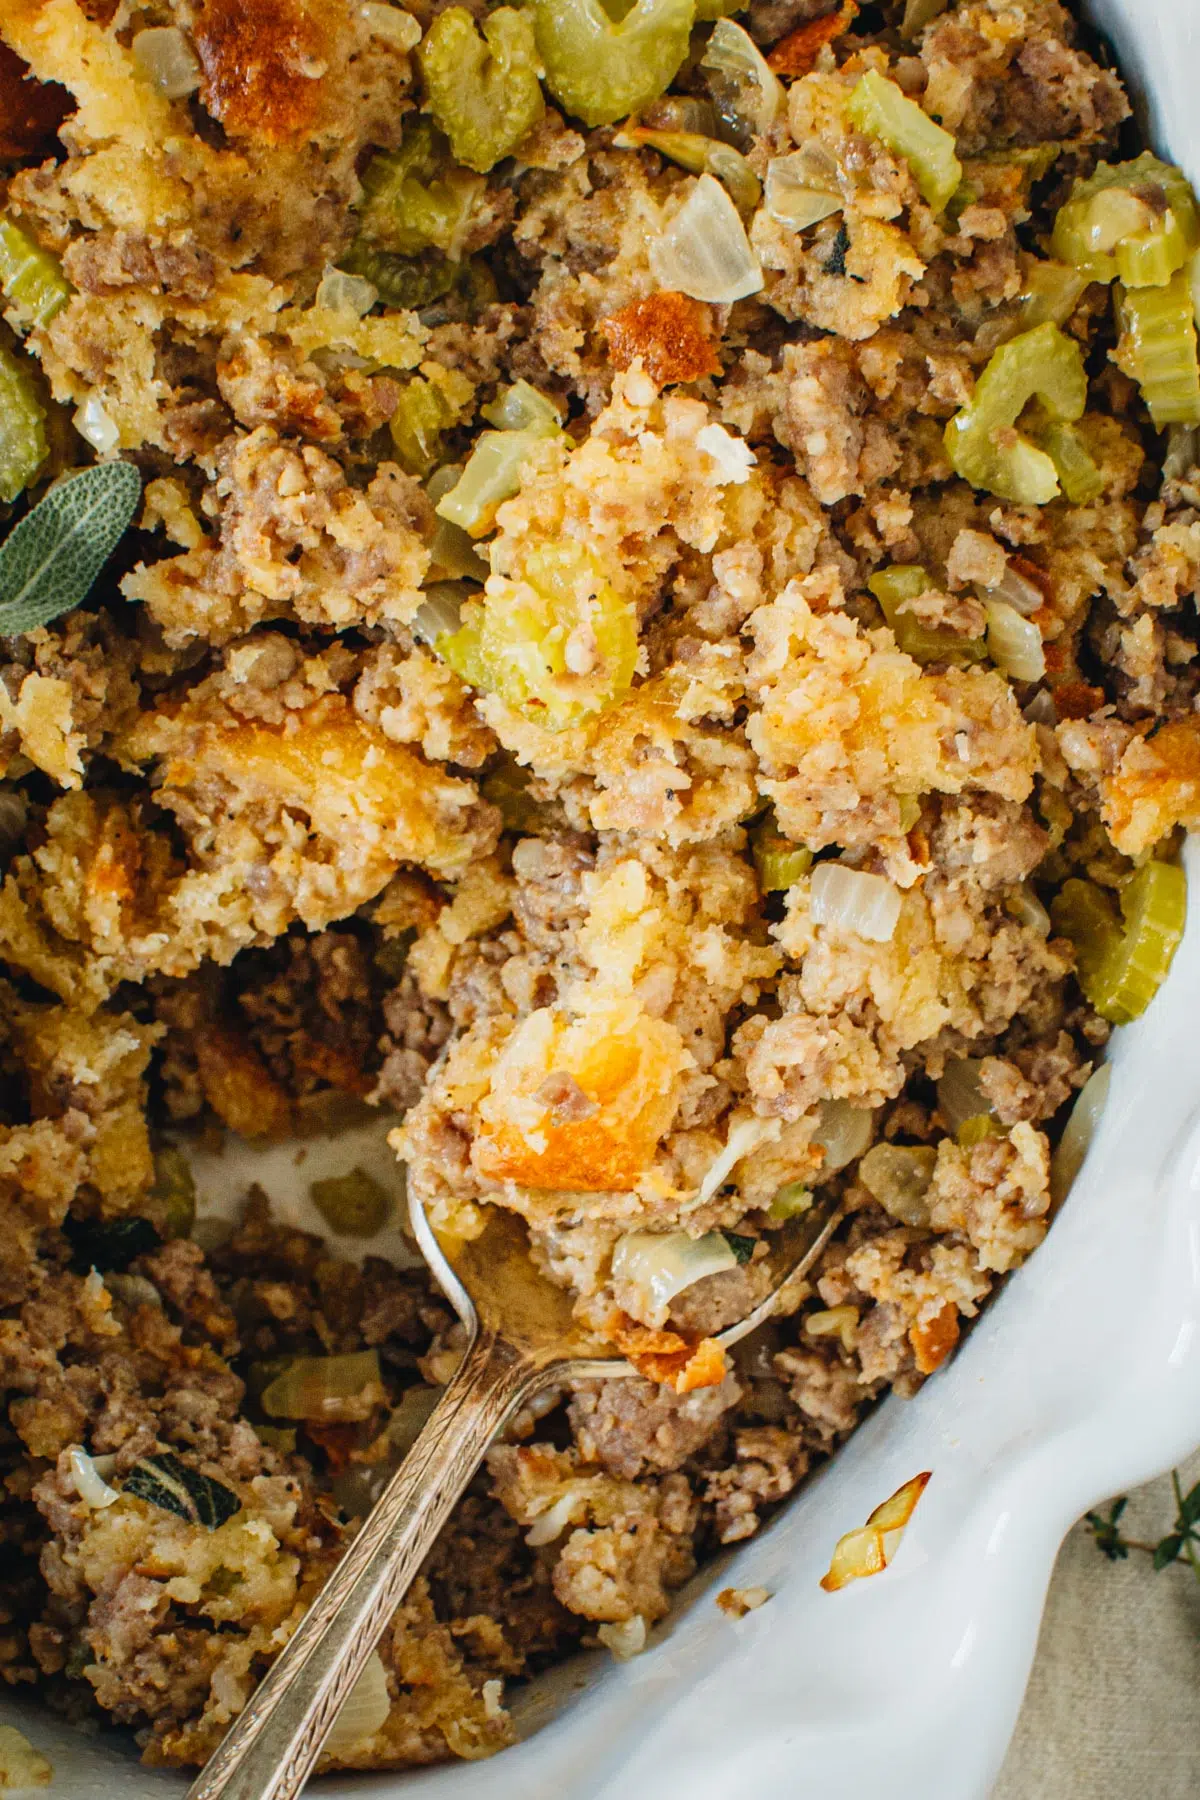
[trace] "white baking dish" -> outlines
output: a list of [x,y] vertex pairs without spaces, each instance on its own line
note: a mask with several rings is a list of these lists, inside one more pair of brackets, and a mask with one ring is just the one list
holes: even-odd
[[[325,1796],[402,1796],[410,1800],[613,1800],[670,1789],[693,1800],[759,1800],[803,1794],[826,1800],[983,1800],[1003,1758],[1030,1667],[1047,1582],[1064,1530],[1094,1500],[1148,1478],[1188,1453],[1200,1434],[1200,912],[1196,906],[1167,987],[1139,1022],[1117,1036],[1110,1103],[1084,1171],[1044,1246],[1007,1286],[953,1361],[911,1402],[889,1401],[841,1454],[756,1540],[698,1577],[641,1658],[620,1667],[599,1656],[572,1662],[528,1692],[518,1709],[525,1741],[491,1762],[319,1784]],[[1200,0],[1096,0],[1091,14],[1114,41],[1132,87],[1147,98],[1150,135],[1200,182]],[[182,1777],[144,1770],[122,1738],[72,1732],[6,1691],[0,1710],[54,1760],[53,1800],[164,1800],[187,1785]],[[894,1563],[885,1573],[829,1596],[818,1585],[836,1538],[919,1469],[934,1473]],[[715,1590],[731,1581],[770,1589],[770,1604],[734,1624],[712,1604]],[[1194,892],[1200,892],[1200,846],[1187,856]]]

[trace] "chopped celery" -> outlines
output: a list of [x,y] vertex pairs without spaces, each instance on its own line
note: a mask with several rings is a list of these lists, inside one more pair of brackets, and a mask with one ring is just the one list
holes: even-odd
[[1027,330],[1048,322],[1064,327],[1090,282],[1087,276],[1069,265],[1055,260],[1039,260],[1030,261],[1026,267],[1018,302],[1021,330]]
[[543,546],[525,556],[525,582],[493,581],[483,602],[465,607],[461,630],[438,640],[437,651],[469,684],[495,694],[534,721],[555,732],[575,725],[618,700],[631,686],[639,650],[636,610],[610,587],[593,555],[579,545],[565,542]]
[[956,1140],[960,1147],[970,1148],[990,1138],[998,1138],[1005,1135],[1003,1128],[993,1116],[987,1113],[974,1114],[962,1122],[956,1131]]
[[515,430],[484,431],[476,440],[470,456],[456,485],[437,503],[436,510],[440,517],[463,528],[473,537],[482,536],[492,529],[499,504],[519,491],[523,469],[536,445],[558,430],[539,426]]
[[649,148],[695,174],[709,173],[723,184],[738,207],[747,213],[754,210],[762,196],[762,185],[745,157],[734,147],[702,133],[680,130],[658,130],[637,126],[627,126],[614,140],[615,148]]
[[860,79],[847,102],[846,117],[861,130],[880,139],[891,150],[908,161],[921,194],[934,211],[943,211],[962,179],[962,167],[956,154],[954,137],[932,119],[893,82],[872,69]]
[[360,236],[341,257],[340,266],[346,272],[365,278],[375,286],[382,301],[389,307],[419,310],[442,298],[455,288],[462,268],[439,253],[431,251],[422,256],[412,257],[374,249]]
[[1121,332],[1116,359],[1121,367],[1138,382],[1155,426],[1200,423],[1200,367],[1197,360],[1197,336],[1195,312],[1187,276],[1182,270],[1161,288],[1117,288],[1116,309]]
[[767,893],[787,890],[810,869],[813,859],[811,850],[792,841],[779,832],[773,808],[757,822],[750,832],[750,845],[761,891]]
[[1036,395],[1052,422],[1073,422],[1083,414],[1087,396],[1087,380],[1080,346],[1049,321],[1012,339],[995,352],[977,380],[973,400],[950,420],[945,432],[945,445],[953,469],[974,486],[1021,504],[1045,504],[1061,491],[1052,456],[1012,429],[1025,405]]
[[[484,187],[481,177],[451,163],[446,143],[428,119],[418,117],[407,121],[400,149],[376,154],[362,176],[363,199],[360,204],[361,231],[370,247],[412,256],[432,247],[457,260],[460,255],[468,221]],[[374,279],[368,269],[355,267],[352,272]],[[385,298],[385,289],[375,281]],[[340,266],[349,267],[344,257]]]
[[786,1184],[777,1191],[768,1209],[768,1216],[772,1221],[782,1223],[790,1219],[801,1216],[812,1209],[813,1199],[811,1190],[805,1182],[797,1180]]
[[390,431],[398,461],[405,472],[426,479],[441,459],[441,444],[443,432],[457,421],[455,409],[440,388],[421,375],[415,375],[406,383],[390,422]]
[[183,1151],[174,1146],[164,1146],[154,1153],[155,1180],[150,1194],[155,1206],[155,1225],[167,1239],[189,1238],[195,1222],[196,1204],[195,1185],[189,1160]]
[[310,1195],[318,1211],[332,1230],[340,1235],[354,1237],[369,1237],[375,1235],[387,1221],[393,1206],[392,1196],[370,1175],[357,1165],[344,1175],[316,1180],[309,1184]]
[[1086,997],[1100,1015],[1117,1024],[1127,1023],[1145,1011],[1165,977],[1183,933],[1186,914],[1186,877],[1179,866],[1155,860],[1144,865],[1128,882],[1120,894],[1121,920],[1106,893],[1093,883],[1074,878],[1065,882],[1051,909],[1055,929],[1072,940],[1076,950],[1078,979]]
[[926,626],[912,612],[905,609],[904,603],[918,598],[934,586],[925,570],[918,565],[894,565],[878,572],[868,580],[868,588],[879,603],[899,649],[919,663],[945,662],[963,664],[982,660],[986,653],[982,639],[964,639],[955,633]]
[[32,371],[28,364],[0,342],[0,501],[13,501],[35,477],[47,457],[46,416],[38,396]]
[[499,429],[509,431],[526,430],[549,436],[561,430],[561,418],[555,404],[524,379],[520,379],[506,389],[492,402],[480,409],[484,418]]
[[16,322],[24,329],[46,325],[69,299],[72,291],[55,258],[43,250],[22,230],[7,218],[0,218],[0,289],[16,316]]
[[1073,504],[1085,504],[1098,497],[1104,487],[1104,479],[1075,425],[1060,421],[1051,424],[1036,434],[1036,442],[1051,458],[1063,492]]
[[1100,163],[1091,177],[1076,182],[1069,199],[1056,216],[1052,241],[1053,254],[1095,280],[1108,281],[1118,277],[1127,287],[1163,286],[1200,244],[1200,220],[1192,190],[1181,170],[1146,152],[1127,164]]
[[[476,548],[468,534],[458,525],[438,516],[428,547],[431,561],[428,580],[469,578],[478,581],[486,580],[490,565]],[[462,472],[461,465],[450,464],[438,468],[426,483],[426,490],[434,507],[457,484]]]
[[533,23],[526,13],[503,6],[483,19],[482,37],[469,11],[458,5],[438,14],[418,51],[433,117],[449,139],[455,159],[482,174],[511,153],[541,118],[545,108],[538,77],[538,62]]
[[544,67],[547,86],[567,111],[591,127],[612,123],[643,107],[664,93],[686,57],[694,18],[694,0],[638,0],[617,23],[598,0],[533,0],[537,45]]

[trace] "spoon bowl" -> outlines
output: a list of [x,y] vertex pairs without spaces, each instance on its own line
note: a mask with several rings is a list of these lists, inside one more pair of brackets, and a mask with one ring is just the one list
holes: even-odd
[[[633,1377],[638,1373],[615,1349],[576,1318],[571,1295],[537,1270],[525,1226],[516,1214],[497,1205],[482,1208],[482,1231],[470,1240],[437,1233],[416,1198],[409,1200],[412,1235],[467,1333],[467,1350],[426,1425],[290,1640],[189,1792],[186,1800],[294,1800],[318,1760],[324,1738],[451,1511],[479,1466],[489,1445],[515,1410],[552,1382],[585,1378]],[[726,1350],[767,1319],[812,1266],[841,1217],[834,1201],[817,1202],[768,1237],[767,1257],[755,1265],[765,1276],[768,1292],[747,1314],[718,1334],[715,1341]]]

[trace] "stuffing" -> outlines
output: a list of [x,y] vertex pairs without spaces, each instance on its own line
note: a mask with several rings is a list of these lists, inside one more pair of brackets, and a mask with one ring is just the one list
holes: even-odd
[[[624,118],[588,126],[554,92],[524,138],[481,141],[516,71],[497,56],[462,125],[420,72],[454,11],[318,0],[6,0],[0,9],[1,488],[0,558],[0,1679],[45,1693],[83,1727],[121,1726],[152,1766],[201,1767],[279,1654],[463,1360],[466,1333],[427,1273],[372,1253],[397,1201],[365,1166],[319,1181],[308,1158],[345,1129],[386,1137],[431,1225],[466,1242],[503,1223],[563,1309],[626,1368],[558,1380],[509,1419],[378,1640],[374,1721],[320,1766],[366,1772],[488,1756],[515,1741],[511,1689],[585,1646],[636,1656],[706,1558],[755,1534],[886,1393],[915,1394],[1051,1225],[1051,1153],[1124,1005],[1104,984],[1150,882],[1183,910],[1177,834],[1200,821],[1200,462],[1193,428],[1157,431],[1116,337],[1111,285],[1064,268],[1053,219],[1077,179],[1128,154],[1126,93],[1059,0],[959,0],[901,38],[896,5],[756,0],[730,15],[768,53],[778,104],[756,121],[696,30],[677,78]],[[1085,497],[1006,498],[949,431],[1035,326],[1080,366],[1082,412],[1069,424],[1035,403],[989,433],[989,448]],[[73,537],[28,580],[16,564],[50,488],[111,464],[142,501],[90,588],[76,584]],[[294,1168],[329,1236],[281,1223],[256,1185],[215,1221],[189,1165],[242,1142]],[[727,1349],[721,1335],[771,1294],[783,1220],[836,1208],[827,1243],[755,1330]],[[935,174],[864,102],[879,85],[941,163]],[[679,203],[708,195],[721,225],[689,242]],[[1142,968],[1165,968],[1177,937],[1166,901]],[[740,1617],[766,1590],[729,1588],[717,1603]]]

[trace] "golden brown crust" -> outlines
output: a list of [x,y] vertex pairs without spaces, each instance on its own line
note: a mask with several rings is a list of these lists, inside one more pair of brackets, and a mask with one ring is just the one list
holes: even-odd
[[327,71],[331,47],[331,22],[324,0],[199,0],[192,32],[204,74],[202,93],[205,105],[234,138],[248,138],[269,146],[299,139],[312,130],[321,116],[324,100],[322,80]]

